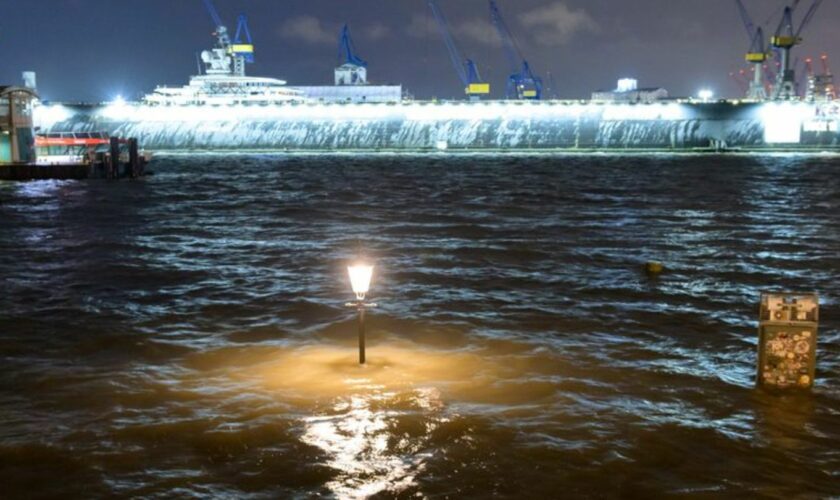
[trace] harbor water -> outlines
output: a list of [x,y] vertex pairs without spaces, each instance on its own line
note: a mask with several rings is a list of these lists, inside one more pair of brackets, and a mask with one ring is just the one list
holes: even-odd
[[[135,181],[0,182],[0,497],[433,498],[529,498],[707,496],[737,498],[829,497],[840,494],[840,279],[840,157],[781,155],[298,155],[161,155],[148,167],[155,175]],[[759,293],[768,290],[818,291],[822,310],[815,386],[811,393],[776,395],[754,389]],[[355,316],[344,304],[351,296],[345,265],[360,253],[376,263],[371,299],[380,305],[368,315],[368,366],[357,365]],[[666,272],[653,278],[643,271],[649,260],[663,261]]]

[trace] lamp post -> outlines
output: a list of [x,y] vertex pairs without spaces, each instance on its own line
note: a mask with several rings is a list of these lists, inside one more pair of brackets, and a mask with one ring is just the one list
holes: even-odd
[[367,293],[369,292],[374,266],[365,264],[348,265],[348,272],[350,277],[352,289],[356,296],[356,301],[347,303],[346,306],[357,309],[358,313],[359,356],[359,363],[363,365],[366,363],[365,324],[366,309],[376,307],[376,303],[370,303],[365,300]]

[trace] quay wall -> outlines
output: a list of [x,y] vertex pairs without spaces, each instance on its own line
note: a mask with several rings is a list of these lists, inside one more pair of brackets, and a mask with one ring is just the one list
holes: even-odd
[[103,132],[124,137],[137,137],[144,149],[190,151],[229,150],[374,151],[378,150],[415,151],[442,149],[457,150],[656,150],[675,151],[705,148],[782,149],[840,149],[840,107],[835,103],[757,103],[725,101],[707,103],[670,101],[650,104],[627,104],[566,101],[522,102],[515,101],[459,102],[416,102],[394,103],[332,104],[291,104],[267,106],[194,107],[152,107],[138,103],[88,104],[43,104],[36,109],[35,118],[40,133],[75,132]]

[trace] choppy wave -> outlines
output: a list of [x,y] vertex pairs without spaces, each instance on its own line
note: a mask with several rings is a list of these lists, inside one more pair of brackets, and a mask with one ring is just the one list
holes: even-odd
[[[3,497],[78,496],[286,497],[320,495],[347,498],[407,496],[511,497],[708,495],[781,497],[836,494],[840,483],[840,353],[836,305],[840,242],[840,179],[837,158],[798,156],[499,156],[203,155],[159,157],[152,177],[132,182],[45,182],[0,185],[0,409],[0,481]],[[817,386],[808,396],[773,397],[753,390],[757,293],[767,289],[818,290],[824,303]],[[349,287],[342,266],[361,249],[377,263],[373,296],[380,305],[369,317],[369,366],[356,366],[354,314],[343,307]],[[669,271],[654,281],[641,272],[645,260],[664,261]]]

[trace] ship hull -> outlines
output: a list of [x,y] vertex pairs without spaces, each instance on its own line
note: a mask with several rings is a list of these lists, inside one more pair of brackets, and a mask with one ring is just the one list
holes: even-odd
[[67,132],[105,132],[112,135],[138,138],[144,148],[163,151],[254,150],[329,151],[421,151],[445,149],[469,151],[636,150],[640,151],[751,150],[840,150],[840,112],[837,104],[716,102],[712,103],[667,102],[648,104],[628,104],[554,101],[534,102],[416,102],[381,104],[291,104],[267,106],[191,107],[157,107],[140,104],[86,105],[49,104],[36,110],[36,122],[42,133]]

